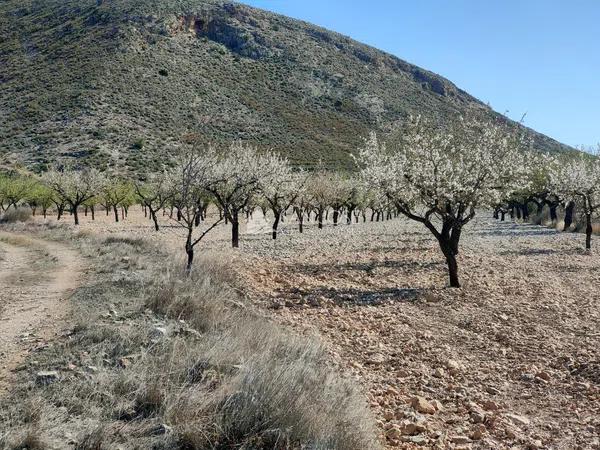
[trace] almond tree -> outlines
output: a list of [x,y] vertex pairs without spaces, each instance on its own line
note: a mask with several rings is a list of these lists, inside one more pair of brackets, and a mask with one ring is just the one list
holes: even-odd
[[186,237],[185,250],[187,257],[186,269],[190,273],[194,257],[194,250],[197,244],[223,220],[220,218],[200,232],[195,232],[199,222],[198,217],[204,213],[199,199],[206,194],[206,189],[209,184],[214,181],[215,166],[218,160],[213,147],[203,148],[195,146],[184,150],[182,154],[177,157],[174,166],[168,173],[164,186],[170,193],[165,194],[178,210],[178,219],[176,223],[186,229]]
[[591,252],[592,224],[592,218],[594,214],[600,207],[600,158],[582,154],[581,156],[565,162],[564,164],[555,166],[551,173],[552,182],[556,189],[557,195],[562,195],[570,199],[573,204],[575,200],[580,200],[586,220],[586,249]]
[[156,213],[166,206],[171,199],[174,193],[168,183],[168,178],[165,172],[161,172],[149,176],[146,182],[138,182],[134,184],[135,191],[143,206],[148,209],[151,218],[154,224],[155,231],[159,231],[159,226]]
[[308,177],[304,177],[303,181],[298,191],[298,193],[293,204],[293,209],[296,215],[298,224],[298,229],[299,233],[303,233],[304,223],[304,216],[310,211],[312,202],[312,198],[310,195],[309,189],[307,187],[307,183]]
[[48,209],[53,203],[54,192],[45,185],[36,180],[32,185],[26,197],[26,201],[32,211],[33,216],[37,215],[36,214],[37,208],[41,208],[43,217],[46,218]]
[[294,173],[287,159],[274,153],[263,155],[263,170],[267,174],[258,181],[258,187],[260,193],[273,213],[274,217],[274,221],[272,227],[272,239],[276,239],[279,225],[282,215],[294,204],[302,189],[306,177],[301,173]]
[[[63,168],[62,170],[52,169],[43,175],[42,180],[56,195],[54,202],[58,205],[69,204],[73,213],[75,225],[79,225],[78,208],[85,202],[100,192],[104,187],[106,183],[105,177],[97,170],[92,168],[77,170],[69,168]],[[59,217],[62,211],[59,206]]]
[[126,204],[132,196],[132,187],[129,182],[121,180],[115,180],[105,183],[101,193],[101,196],[108,207],[112,207],[114,214],[115,222],[119,222],[119,218],[118,207]]
[[215,158],[213,178],[206,188],[215,198],[221,208],[226,219],[232,226],[232,247],[239,248],[239,223],[240,215],[251,203],[259,188],[259,183],[262,178],[268,175],[271,168],[267,162],[268,157],[263,155],[255,148],[238,141],[231,144],[226,154],[214,154],[210,159]]
[[340,214],[343,208],[347,206],[349,200],[352,194],[352,186],[348,181],[346,177],[339,173],[331,173],[328,179],[330,195],[330,205],[333,210],[332,221],[333,219],[333,226],[337,226],[338,224]]
[[408,218],[424,225],[436,238],[447,263],[450,287],[460,287],[457,258],[460,238],[464,227],[475,215],[477,208],[494,206],[505,196],[506,192],[514,189],[525,166],[525,160],[521,151],[524,142],[499,125],[474,118],[458,120],[450,126],[450,130],[443,130],[419,116],[408,121],[401,140],[394,148],[386,149],[373,132],[359,153],[359,162],[363,179],[371,185],[377,186],[397,210]]
[[323,222],[325,213],[330,206],[333,198],[333,193],[332,186],[333,182],[331,173],[322,170],[313,173],[307,183],[307,193],[311,200],[312,207],[316,212],[316,219],[318,223],[318,228],[323,229]]
[[[17,209],[20,202],[25,201],[34,184],[32,179],[18,175],[17,175],[0,178],[0,209],[4,209],[8,210],[12,205],[14,209]],[[3,206],[5,202],[7,206]]]

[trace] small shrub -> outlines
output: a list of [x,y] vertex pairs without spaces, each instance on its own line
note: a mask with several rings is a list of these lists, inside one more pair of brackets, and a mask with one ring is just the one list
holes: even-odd
[[9,223],[26,222],[30,220],[32,216],[32,211],[28,208],[19,208],[17,209],[10,209],[4,212],[0,218],[0,223]]
[[143,139],[138,139],[132,144],[132,148],[136,150],[140,150],[144,148],[145,143]]

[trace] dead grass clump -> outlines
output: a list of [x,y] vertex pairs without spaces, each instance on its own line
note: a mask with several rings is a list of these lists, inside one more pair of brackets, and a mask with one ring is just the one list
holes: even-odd
[[124,244],[129,245],[133,247],[142,247],[146,244],[143,238],[137,238],[129,236],[119,235],[114,235],[108,237],[104,239],[104,244]]
[[178,447],[191,449],[239,447],[246,448],[306,448],[367,449],[378,447],[373,419],[364,399],[352,382],[343,378],[330,364],[325,350],[317,337],[298,336],[271,323],[246,308],[240,307],[240,299],[235,288],[222,280],[229,280],[227,266],[201,259],[190,277],[176,270],[169,271],[157,284],[147,302],[147,306],[174,319],[183,319],[203,334],[192,347],[187,340],[174,340],[168,349],[157,354],[148,354],[138,363],[143,369],[131,385],[137,386],[133,407],[137,416],[159,415],[164,422],[173,427]]
[[28,208],[18,208],[16,209],[9,209],[3,213],[0,219],[0,223],[9,223],[26,222],[32,219],[32,211]]
[[[223,447],[238,445],[249,448],[293,448],[304,446],[309,448],[368,449],[377,447],[376,434],[371,417],[364,400],[351,383],[343,378],[327,364],[326,354],[318,340],[283,333],[274,326],[270,326],[258,319],[239,323],[225,339],[215,343],[209,353],[211,361],[226,361],[233,356],[248,355],[249,348],[255,348],[251,358],[240,358],[235,365],[237,371],[208,396],[186,398],[186,404],[177,406],[178,414],[201,410],[205,416],[214,418],[208,429],[198,431],[197,439],[207,436],[204,448],[214,443]],[[191,433],[188,426],[187,437]]]
[[173,268],[165,273],[157,282],[147,301],[147,306],[158,313],[177,320],[185,320],[198,331],[203,332],[215,329],[228,320],[237,296],[233,288],[216,280],[211,272],[201,272],[197,270],[188,276],[178,269]]
[[36,427],[30,427],[13,438],[2,438],[0,435],[0,448],[4,448],[12,450],[46,450],[50,447],[48,445],[41,435],[39,431]]
[[99,427],[89,433],[85,434],[75,447],[75,450],[104,450],[108,447],[105,445],[105,438],[108,433],[103,427]]

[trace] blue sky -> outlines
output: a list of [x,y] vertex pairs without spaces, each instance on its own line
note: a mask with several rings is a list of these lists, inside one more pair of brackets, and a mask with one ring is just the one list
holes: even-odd
[[517,121],[526,112],[525,124],[569,145],[594,145],[600,142],[600,0],[369,0],[242,0],[248,4],[320,25],[391,53],[403,59],[444,76],[466,91]]

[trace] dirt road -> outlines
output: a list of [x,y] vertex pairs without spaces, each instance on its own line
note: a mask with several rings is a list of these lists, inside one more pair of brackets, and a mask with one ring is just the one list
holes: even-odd
[[24,359],[28,353],[45,344],[60,332],[69,309],[68,297],[78,285],[83,269],[82,261],[78,253],[63,244],[12,233],[0,233],[0,394],[10,383],[12,373]]

